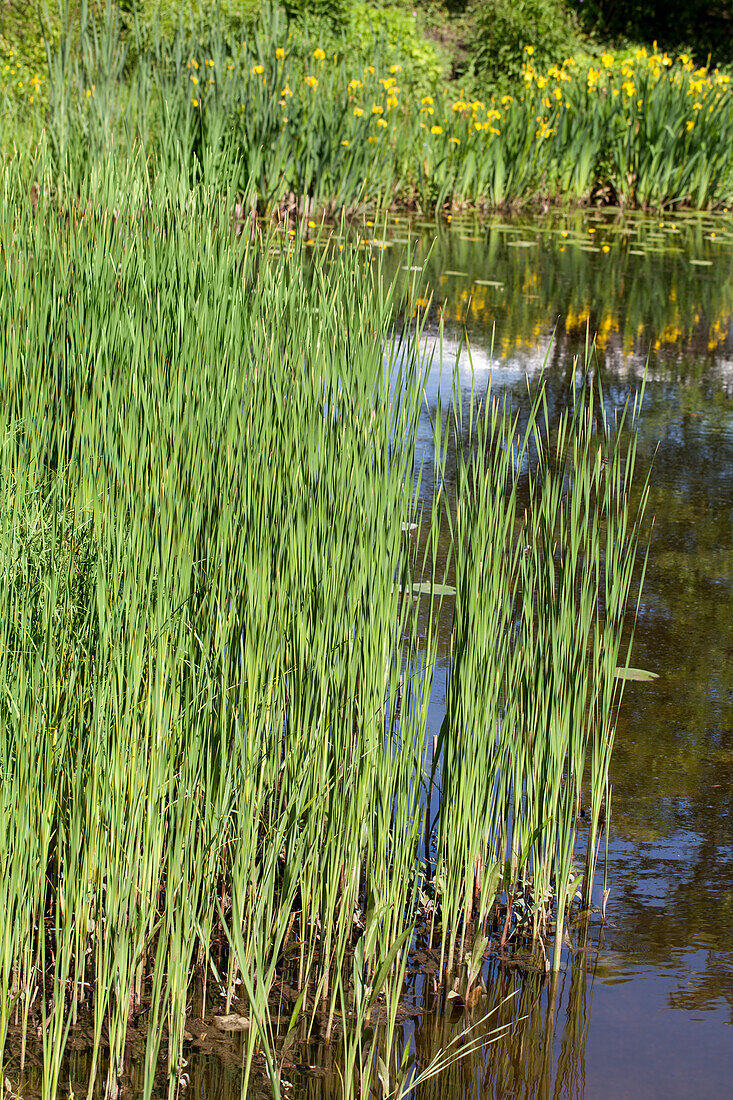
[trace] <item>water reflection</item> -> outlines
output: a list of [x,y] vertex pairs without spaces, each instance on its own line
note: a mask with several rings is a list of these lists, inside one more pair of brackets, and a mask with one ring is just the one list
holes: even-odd
[[[489,1096],[499,1098],[583,1097],[585,1082],[585,1049],[594,985],[595,951],[579,948],[565,971],[554,983],[546,981],[542,975],[504,968],[493,962],[484,970],[481,998],[471,1013],[452,1007],[425,982],[419,981],[410,1001],[416,1009],[415,1021],[404,1027],[397,1041],[408,1042],[419,1066],[427,1066],[444,1052],[456,1049],[456,1043],[470,1027],[477,1048],[467,1056],[455,1058],[442,1072],[417,1085],[410,1094],[417,1100],[436,1100],[447,1097],[464,1097],[468,1100],[480,1100]],[[306,1080],[298,1094],[311,1099],[336,1100],[342,1093],[335,1061],[318,1050],[310,1052],[319,1060],[318,1070],[324,1075]]]
[[[568,401],[589,333],[597,333],[596,362],[608,403],[620,408],[646,375],[640,463],[655,463],[649,512],[656,517],[651,555],[636,637],[635,664],[660,673],[654,685],[628,685],[612,764],[613,803],[608,875],[611,890],[606,928],[594,930],[600,949],[592,965],[568,956],[548,1037],[547,988],[511,1038],[417,1092],[416,1096],[679,1096],[727,1090],[733,1063],[733,950],[729,935],[733,916],[733,219],[696,216],[671,220],[596,213],[550,216],[539,223],[415,227],[410,263],[422,269],[421,303],[433,341],[443,320],[443,360],[458,358],[463,385],[485,391],[493,363],[492,390],[507,393],[516,405],[526,404],[526,377],[536,378],[544,363],[552,404],[559,408]],[[433,417],[449,398],[447,383],[434,371],[428,398]],[[418,1025],[415,1035],[447,1034],[441,1017]],[[526,998],[539,980],[514,978]],[[465,334],[472,352],[460,347]]]
[[396,238],[386,256],[389,270],[401,268],[402,248],[410,241],[412,267],[420,270],[421,302],[434,320],[441,316],[450,335],[466,330],[470,339],[488,351],[487,335],[495,327],[492,358],[500,368],[531,353],[545,352],[553,333],[556,339],[551,361],[554,370],[566,371],[573,355],[582,351],[588,330],[595,337],[602,366],[622,370],[647,358],[667,360],[670,354],[692,356],[715,364],[717,373],[731,376],[733,341],[733,217],[694,215],[675,219],[601,213],[552,214],[533,222],[494,223],[487,226],[427,223],[415,225],[410,236]]

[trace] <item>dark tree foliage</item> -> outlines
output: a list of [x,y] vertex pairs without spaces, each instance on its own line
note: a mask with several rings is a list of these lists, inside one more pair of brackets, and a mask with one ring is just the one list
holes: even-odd
[[335,25],[341,24],[346,20],[348,13],[348,0],[280,0],[289,18],[319,18],[327,20]]
[[687,49],[698,61],[705,63],[709,54],[714,63],[733,63],[733,0],[572,0],[586,29],[596,31],[602,35],[624,37],[650,43],[656,40],[661,48],[669,50]]

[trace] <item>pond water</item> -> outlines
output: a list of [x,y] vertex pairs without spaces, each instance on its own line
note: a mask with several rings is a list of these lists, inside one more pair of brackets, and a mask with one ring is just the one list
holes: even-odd
[[[555,992],[534,975],[518,976],[491,964],[485,973],[489,991],[475,1011],[482,1015],[501,994],[518,991],[500,1014],[518,1021],[512,1034],[418,1090],[420,1097],[676,1097],[727,1093],[733,1072],[733,218],[726,216],[649,217],[594,211],[507,222],[411,225],[409,235],[395,225],[385,263],[416,269],[429,340],[443,318],[443,362],[456,357],[464,330],[472,352],[460,352],[461,375],[482,393],[493,365],[493,390],[508,389],[517,403],[526,403],[527,377],[536,378],[544,363],[553,402],[565,404],[589,337],[596,335],[596,365],[608,400],[619,407],[648,374],[641,423],[641,466],[654,462],[649,510],[655,521],[648,570],[636,635],[634,664],[660,674],[655,683],[627,685],[612,764],[613,802],[608,871],[610,893],[605,927],[596,919],[576,938]],[[425,1013],[414,1025],[417,1048],[430,1052],[468,1022]],[[437,349],[432,378],[432,397],[440,386]],[[396,257],[410,239],[409,261]]]
[[[416,279],[427,347],[435,347],[427,401],[434,415],[439,391],[447,404],[450,369],[457,358],[463,384],[510,394],[517,405],[527,404],[527,383],[544,369],[552,408],[565,406],[589,340],[595,338],[595,359],[607,402],[620,408],[646,379],[640,440],[641,467],[654,463],[649,514],[655,516],[651,552],[636,634],[634,664],[660,674],[655,683],[627,685],[612,764],[613,799],[608,862],[609,897],[605,925],[596,917],[574,933],[556,987],[539,975],[489,961],[484,970],[485,992],[473,1011],[445,1015],[427,967],[415,968],[407,996],[421,1012],[403,1026],[422,1065],[472,1022],[478,1035],[509,1022],[510,1032],[415,1090],[417,1098],[581,1097],[592,1098],[685,1097],[728,1093],[733,1073],[733,215],[651,217],[604,210],[488,222],[397,223],[379,235],[387,273]],[[312,1047],[308,1058],[326,1077],[295,1076],[290,1096],[337,1097],[341,1088],[328,1051]],[[431,718],[436,730],[441,719],[446,674],[440,669]],[[426,450],[433,438],[425,415]]]

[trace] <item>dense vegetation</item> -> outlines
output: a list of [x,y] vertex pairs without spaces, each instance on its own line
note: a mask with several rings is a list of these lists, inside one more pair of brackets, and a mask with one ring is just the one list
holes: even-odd
[[704,63],[711,57],[718,63],[730,64],[733,60],[733,12],[728,0],[575,0],[574,6],[583,25],[597,35],[635,40],[649,44],[656,40],[666,49],[691,53],[699,63]]
[[[631,632],[627,614],[647,492],[634,492],[637,410],[613,424],[589,382],[552,426],[542,389],[521,421],[507,405],[454,391],[450,409],[436,408],[427,452],[418,463],[417,439],[427,374],[408,276],[386,283],[368,244],[351,247],[346,232],[311,248],[319,222],[334,212],[400,202],[430,208],[589,197],[604,187],[622,202],[720,204],[733,193],[729,152],[733,123],[727,74],[651,50],[553,59],[557,40],[517,41],[489,79],[491,49],[462,62],[396,5],[377,29],[368,4],[274,7],[132,3],[70,6],[43,15],[33,36],[23,6],[4,3],[2,56],[0,515],[0,901],[6,922],[0,958],[0,1095],[22,1080],[30,1040],[39,1037],[41,1094],[58,1095],[70,1030],[83,1022],[91,1035],[90,1096],[99,1077],[115,1097],[133,1022],[142,1037],[145,1097],[163,1077],[172,1096],[183,1081],[185,1029],[192,988],[244,1031],[244,1084],[256,1066],[277,1096],[287,1047],[319,1027],[341,1044],[344,1095],[402,1095],[414,1069],[391,1044],[406,967],[418,933],[438,953],[437,975],[467,1002],[488,945],[525,950],[542,970],[557,971],[570,913],[591,905],[608,795],[608,770]],[[437,660],[449,669],[444,721],[433,742],[427,737],[428,707]],[[438,652],[438,621],[450,616],[449,651]],[[482,13],[459,14],[490,34]],[[255,214],[286,215],[263,228]]]
[[602,48],[585,37],[558,0],[494,1],[470,13],[476,46],[467,55],[456,38],[443,47],[426,36],[430,30],[402,7],[376,10],[367,5],[327,6],[320,12],[223,5],[109,4],[101,11],[63,12],[20,41],[18,8],[11,8],[1,46],[0,86],[4,119],[1,147],[5,157],[47,144],[55,173],[80,179],[106,155],[145,156],[153,169],[190,180],[226,159],[232,167],[226,182],[247,209],[265,213],[286,209],[301,215],[397,203],[427,209],[466,205],[487,208],[534,202],[597,200],[644,206],[723,206],[733,201],[733,98],[728,72],[655,47]]
[[[624,624],[642,516],[631,502],[636,435],[607,420],[588,386],[551,430],[542,391],[527,418],[455,390],[451,409],[436,411],[430,450],[417,465],[416,440],[427,367],[414,328],[392,325],[409,305],[366,253],[333,244],[313,255],[287,232],[244,240],[233,232],[220,180],[183,187],[138,165],[108,161],[85,189],[30,190],[17,163],[3,169],[0,193],[0,328],[3,333],[0,570],[2,621],[0,784],[0,898],[5,920],[0,975],[0,1051],[6,1062],[2,1080],[21,1080],[28,1042],[40,1035],[42,1094],[58,1094],[69,1030],[84,1021],[93,1051],[90,1081],[103,1065],[111,1094],[123,1070],[131,1020],[143,1034],[146,1096],[162,1071],[175,1089],[184,1069],[184,1034],[193,981],[204,982],[207,1002],[246,1027],[245,1074],[265,1060],[276,1095],[285,1046],[318,1026],[342,1043],[346,1094],[400,1090],[413,1071],[388,1044],[378,1061],[370,1016],[392,1033],[415,929],[437,950],[441,969],[467,997],[490,942],[531,952],[541,967],[558,968],[568,911],[591,901],[629,623]],[[445,718],[433,746],[425,732],[436,659],[451,663]],[[438,651],[438,621],[453,612],[449,655]],[[456,497],[449,501],[446,481],[449,456]]]

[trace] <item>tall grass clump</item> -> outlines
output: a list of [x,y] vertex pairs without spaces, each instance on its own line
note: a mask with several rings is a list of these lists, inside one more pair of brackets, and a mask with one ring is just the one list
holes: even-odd
[[[416,888],[418,782],[431,664],[406,617],[410,551],[403,532],[414,520],[412,449],[419,408],[419,366],[411,349],[383,351],[392,302],[368,264],[329,251],[309,263],[274,241],[237,242],[216,196],[204,190],[131,210],[123,195],[140,193],[131,179],[117,179],[120,207],[33,202],[12,170],[4,175],[2,208],[4,369],[2,382],[3,592],[2,887],[9,921],[4,941],[2,1022],[13,1018],[26,1034],[29,1012],[43,1014],[44,1092],[54,1095],[67,1031],[80,1012],[92,1013],[95,1048],[108,1036],[112,1085],[122,1065],[129,1012],[143,1001],[151,1003],[147,1088],[151,1089],[163,1033],[172,1080],[180,1069],[189,982],[202,965],[231,1006],[242,984],[255,1030],[268,1048],[267,997],[285,946],[296,944],[295,980],[314,1004],[337,1005],[333,979],[362,912],[365,982],[403,939]],[[214,940],[223,948],[223,970],[210,959]],[[397,704],[397,685],[407,669],[410,686]],[[390,361],[399,375],[400,396],[393,396]]]
[[[342,1043],[347,1095],[401,1080],[399,1052],[377,1055],[375,1021],[391,1040],[414,930],[430,921],[455,965],[458,936],[479,968],[498,913],[506,913],[502,947],[526,934],[544,946],[554,912],[557,968],[564,917],[575,892],[577,804],[585,778],[592,811],[584,894],[589,902],[618,694],[614,670],[625,662],[623,626],[640,526],[628,500],[634,472],[634,424],[611,427],[588,394],[552,430],[541,396],[521,431],[510,409],[471,401],[466,425],[457,396],[451,427],[436,419],[434,464],[418,465],[415,452],[428,364],[413,328],[396,326],[405,303],[368,255],[333,243],[312,254],[284,233],[237,235],[228,199],[206,181],[173,188],[145,164],[109,158],[81,189],[44,185],[47,166],[39,162],[33,191],[15,161],[0,176],[0,301],[4,367],[0,381],[0,708],[0,893],[6,918],[0,958],[0,1050],[12,1082],[22,1080],[30,1042],[39,1035],[42,1094],[59,1094],[69,1033],[83,1023],[90,1040],[89,1095],[101,1073],[114,1096],[125,1069],[131,1020],[145,1020],[144,1093],[149,1097],[162,1074],[173,1091],[182,1080],[191,996],[243,1029],[244,1087],[252,1070],[265,1071],[277,1096],[285,1048],[319,1030]],[[441,600],[456,587],[448,714],[431,764],[425,752]],[[462,432],[456,506],[446,493],[447,444]],[[437,549],[448,538],[456,583],[446,585]],[[426,806],[436,854],[423,861]],[[529,926],[516,923],[520,889],[531,911]]]
[[[570,407],[552,416],[541,393],[521,428],[504,401],[489,398],[478,414],[471,403],[467,423],[459,399],[452,406],[457,455],[456,505],[450,520],[456,587],[446,714],[436,743],[432,772],[440,775],[437,815],[428,831],[435,833],[436,873],[443,904],[442,944],[450,970],[459,938],[463,949],[472,926],[485,946],[493,921],[502,947],[513,934],[544,947],[551,911],[555,922],[552,970],[559,966],[565,916],[576,895],[590,905],[600,830],[604,821],[615,721],[630,644],[624,613],[631,588],[647,490],[632,503],[638,404],[611,421],[594,388],[575,396]],[[575,853],[582,807],[590,800],[585,860]]]

